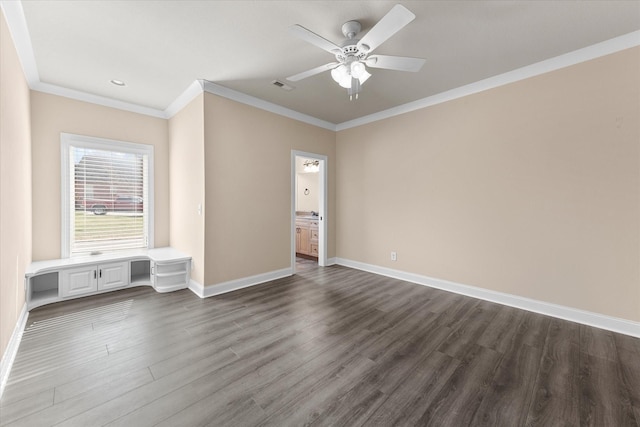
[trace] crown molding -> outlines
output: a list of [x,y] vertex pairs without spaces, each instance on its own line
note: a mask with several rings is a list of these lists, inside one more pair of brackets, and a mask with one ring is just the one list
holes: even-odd
[[344,130],[381,120],[438,104],[498,87],[584,62],[640,45],[640,31],[635,31],[630,33],[574,51],[511,71],[460,87],[376,113],[341,123],[336,125],[336,131]]
[[40,79],[21,1],[0,0],[0,6],[4,14],[18,54],[27,82],[32,90],[38,91],[123,110],[166,119],[171,118],[197,96],[204,91],[302,122],[333,131],[345,130],[435,105],[543,74],[640,45],[640,31],[636,31],[549,59],[460,87],[389,109],[355,119],[336,124],[316,118],[205,80],[196,80],[164,110],[156,109],[41,82]]
[[88,93],[47,83],[38,82],[30,87],[32,90],[55,95],[76,100],[98,105],[145,115],[163,119],[167,118],[164,111],[144,106]]
[[204,80],[203,87],[204,91],[264,110],[299,121],[319,127],[334,131],[336,130],[336,125],[332,123],[292,110],[270,102],[236,91],[206,80]]
[[165,118],[169,119],[171,118],[185,107],[194,99],[203,92],[204,82],[203,80],[196,80],[190,84],[184,92],[180,95],[164,110],[164,114]]
[[146,115],[166,119],[164,111],[131,103],[67,88],[52,84],[41,82],[39,75],[31,41],[21,1],[13,1],[1,0],[0,7],[3,12],[21,64],[25,78],[31,90],[47,93],[99,105]]
[[1,0],[0,7],[3,13],[11,35],[28,85],[32,88],[34,84],[39,83],[40,81],[32,45],[22,5],[20,1],[15,1]]

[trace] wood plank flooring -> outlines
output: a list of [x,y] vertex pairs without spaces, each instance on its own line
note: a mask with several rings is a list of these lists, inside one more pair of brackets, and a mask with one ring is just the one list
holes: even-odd
[[148,288],[136,288],[45,306],[32,311],[0,406],[0,424],[14,426],[197,426],[403,426],[424,425],[447,426],[640,426],[640,339],[622,335],[339,266],[323,268],[307,264],[293,277],[202,300],[187,290],[161,295]]

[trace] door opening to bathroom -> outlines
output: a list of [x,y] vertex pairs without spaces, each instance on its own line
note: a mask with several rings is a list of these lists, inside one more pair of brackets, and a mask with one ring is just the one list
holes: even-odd
[[326,265],[326,220],[325,216],[326,196],[326,156],[309,153],[292,151],[292,264],[294,273],[318,265],[322,266]]

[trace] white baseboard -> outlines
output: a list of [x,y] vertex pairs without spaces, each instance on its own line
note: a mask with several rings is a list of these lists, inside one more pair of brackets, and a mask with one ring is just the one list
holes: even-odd
[[457,283],[416,274],[336,257],[336,264],[422,285],[464,295],[558,318],[620,333],[640,338],[640,323],[587,311],[509,294]]
[[261,274],[233,280],[230,281],[204,287],[200,284],[192,280],[188,288],[201,298],[205,298],[226,293],[278,279],[291,276],[293,272],[292,268],[286,268]]
[[330,266],[338,264],[337,263],[337,259],[339,258],[333,257],[332,258],[328,258],[326,261],[326,266]]
[[201,284],[191,279],[188,288],[189,289],[200,298],[204,298],[204,286]]
[[10,372],[18,350],[26,323],[28,318],[28,314],[26,303],[23,306],[10,339],[7,347],[0,362],[0,397],[2,396],[9,377]]

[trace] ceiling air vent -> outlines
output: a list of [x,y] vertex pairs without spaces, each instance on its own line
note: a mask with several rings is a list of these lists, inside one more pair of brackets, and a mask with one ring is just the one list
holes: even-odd
[[293,90],[294,88],[278,80],[275,80],[271,82],[273,85],[284,90],[289,91]]

